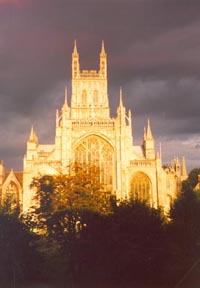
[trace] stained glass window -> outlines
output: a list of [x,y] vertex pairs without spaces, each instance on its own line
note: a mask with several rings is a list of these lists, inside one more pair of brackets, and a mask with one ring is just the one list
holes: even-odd
[[74,150],[74,154],[75,162],[84,165],[91,165],[98,168],[99,172],[99,179],[103,186],[105,191],[112,191],[113,183],[113,155],[114,155],[112,146],[106,141],[100,137],[99,137],[95,135],[91,135],[93,136],[89,136],[82,140]]
[[137,172],[133,177],[131,181],[131,185],[130,198],[145,201],[149,203],[151,199],[151,184],[150,180],[148,176],[141,172]]

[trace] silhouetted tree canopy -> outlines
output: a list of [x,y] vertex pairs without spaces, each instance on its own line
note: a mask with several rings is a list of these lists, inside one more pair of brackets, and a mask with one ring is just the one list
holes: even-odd
[[139,201],[125,201],[116,206],[112,214],[106,215],[91,215],[91,213],[84,215],[86,225],[80,235],[80,249],[75,249],[76,257],[80,257],[78,262],[80,266],[78,270],[79,279],[85,280],[94,284],[95,282],[112,283],[114,286],[119,284],[123,286],[125,284],[146,283],[150,284],[152,282],[157,284],[161,281],[163,272],[162,270],[165,251],[165,222],[161,211],[154,209]]
[[170,273],[170,270],[175,277],[181,277],[185,271],[191,267],[195,260],[200,257],[200,245],[199,247],[200,239],[200,199],[198,193],[192,189],[196,186],[196,180],[199,173],[199,169],[194,169],[189,175],[188,180],[184,181],[181,193],[180,194],[171,207],[170,216],[171,221],[168,223],[167,230],[168,231],[167,236],[169,243],[169,261],[171,264],[167,272]]
[[200,175],[200,168],[195,168],[192,170],[191,171],[188,176],[188,179],[184,181],[183,182],[183,190],[186,190],[191,189],[188,187],[192,187],[190,188],[193,189],[194,189],[198,182],[198,175]]
[[18,287],[19,284],[27,279],[33,279],[38,272],[35,264],[36,264],[38,260],[37,253],[35,253],[34,245],[34,241],[37,237],[29,232],[28,228],[24,225],[16,215],[7,214],[3,212],[0,212],[0,287]]
[[[9,214],[5,210],[0,212],[0,269],[0,275],[2,279],[2,288],[7,284],[19,283],[26,280],[30,283],[39,281],[59,287],[73,287],[77,288],[104,287],[108,288],[115,287],[173,287],[200,255],[199,245],[200,241],[200,198],[197,192],[193,191],[199,171],[195,169],[184,183],[180,194],[173,204],[167,219],[163,214],[162,210],[150,207],[147,203],[135,200],[117,202],[109,193],[104,192],[97,176],[98,172],[94,169],[73,167],[68,175],[60,175],[54,176],[46,175],[33,179],[32,186],[36,191],[36,203],[33,213],[25,215],[18,220],[16,214]],[[29,231],[39,232],[37,236]]]

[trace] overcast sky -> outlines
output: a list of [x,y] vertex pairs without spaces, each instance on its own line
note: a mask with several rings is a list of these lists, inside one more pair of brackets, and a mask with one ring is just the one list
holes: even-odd
[[200,1],[193,0],[66,0],[0,0],[0,133],[1,137],[0,152],[0,158],[4,160],[8,170],[12,168],[19,170],[23,168],[23,159],[26,149],[26,144],[32,124],[35,129],[41,144],[53,144],[55,135],[55,110],[63,105],[64,97],[64,88],[67,83],[70,94],[71,88],[71,56],[74,39],[76,39],[80,56],[81,69],[98,69],[101,41],[105,40],[105,46],[108,57],[108,86],[112,116],[114,116],[119,100],[119,86],[123,88],[124,105],[133,113],[134,144],[138,145],[142,144],[143,130],[149,116],[151,121],[152,131],[156,141],[156,148],[162,142],[163,165],[175,157],[185,155],[189,171],[195,167],[200,167]]

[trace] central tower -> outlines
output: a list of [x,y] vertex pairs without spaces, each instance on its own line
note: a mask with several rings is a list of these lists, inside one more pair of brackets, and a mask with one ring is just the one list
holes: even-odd
[[77,50],[76,40],[74,46],[72,57],[72,87],[71,110],[71,115],[72,119],[83,119],[94,118],[105,119],[110,118],[109,104],[108,100],[107,83],[107,56],[105,52],[103,40],[100,55],[100,59],[99,70],[81,70],[80,65],[79,58],[79,54]]

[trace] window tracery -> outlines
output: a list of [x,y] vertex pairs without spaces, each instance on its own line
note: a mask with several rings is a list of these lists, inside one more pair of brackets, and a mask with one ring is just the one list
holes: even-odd
[[133,177],[131,181],[130,198],[135,199],[137,199],[149,203],[151,199],[151,183],[149,178],[148,177],[148,176],[141,172],[137,172]]
[[106,141],[100,137],[93,135],[87,137],[80,142],[76,148],[75,147],[74,154],[75,162],[80,164],[83,165],[91,165],[97,168],[99,172],[99,179],[103,186],[105,191],[112,191],[113,181],[113,155],[114,155],[112,146]]
[[8,208],[11,210],[17,209],[15,208],[19,207],[19,190],[15,182],[11,181],[6,187],[3,193],[3,203],[10,207]]

